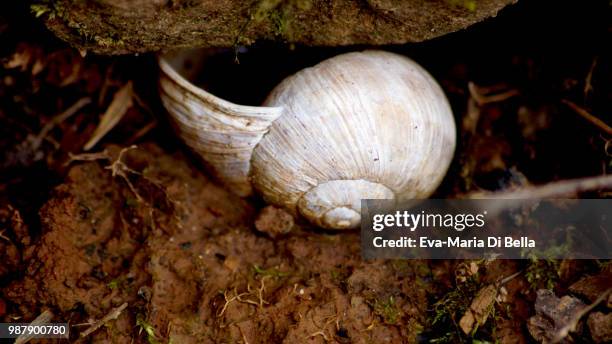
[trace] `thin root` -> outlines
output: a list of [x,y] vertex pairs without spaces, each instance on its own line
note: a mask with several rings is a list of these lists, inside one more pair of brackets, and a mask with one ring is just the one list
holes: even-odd
[[330,340],[324,332],[325,331],[318,331],[309,335],[309,338],[312,338],[316,336],[322,336],[326,342]]
[[[270,276],[264,276],[260,281],[260,287],[255,290],[254,291],[250,284],[247,284],[247,292],[240,293],[234,288],[233,292],[234,296],[230,297],[229,296],[227,291],[224,291],[224,295],[225,303],[222,308],[217,314],[217,317],[222,317],[225,312],[230,304],[235,301],[250,304],[262,309],[264,305],[269,304],[264,298],[265,286],[265,278]],[[253,295],[257,296],[257,300],[245,298]]]
[[[266,304],[270,303],[264,300],[263,296],[265,289],[264,279],[271,276],[263,276],[260,281],[260,286],[255,292],[250,285],[251,284],[247,284],[247,292],[236,295],[238,301],[241,302],[251,304],[257,306],[261,309]],[[241,297],[255,294],[257,292],[257,301],[252,300],[248,299],[244,299]]]
[[237,325],[236,326],[238,327],[240,334],[241,332],[242,339],[244,343],[245,344],[249,344],[248,340],[241,327]]
[[128,167],[122,160],[123,157],[126,152],[132,149],[136,149],[138,146],[132,145],[133,146],[126,147],[121,150],[116,160],[109,165],[104,168],[111,170],[112,176],[114,177],[118,176],[122,178],[127,184],[130,189],[141,203],[144,201],[135,188],[129,179],[128,173],[140,175],[140,173]]
[[235,289],[234,292],[236,295],[231,298],[228,298],[227,291],[224,291],[224,295],[225,303],[220,312],[217,313],[217,317],[222,317],[226,310],[229,304],[234,301],[237,300],[237,295]]

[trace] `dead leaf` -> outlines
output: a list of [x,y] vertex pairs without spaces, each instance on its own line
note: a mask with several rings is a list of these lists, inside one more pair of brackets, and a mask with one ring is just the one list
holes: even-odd
[[65,78],[64,78],[60,84],[60,87],[64,87],[72,84],[78,81],[81,76],[82,76],[81,72],[83,67],[82,63],[74,63],[69,66],[69,72]]
[[98,126],[90,139],[84,146],[84,150],[88,151],[96,145],[98,141],[104,137],[123,117],[127,111],[133,104],[133,93],[132,82],[129,81],[120,89],[116,92],[111,103],[102,117]]
[[9,60],[4,63],[3,66],[8,69],[14,69],[18,68],[22,72],[30,70],[32,76],[35,76],[42,72],[45,68],[45,57],[41,47],[24,43],[20,43],[17,47],[15,51],[11,56]]
[[37,75],[44,70],[45,67],[44,62],[42,59],[37,59],[34,63],[32,67],[31,72],[32,76],[36,76]]
[[596,275],[583,277],[577,282],[571,285],[568,289],[574,294],[584,297],[590,301],[590,302],[594,302],[600,295],[612,286],[612,272],[605,271]]
[[20,68],[21,71],[26,71],[29,65],[31,58],[31,54],[29,50],[25,49],[24,50],[15,52],[8,61],[4,63],[4,67],[8,69]]
[[459,325],[465,334],[470,334],[480,326],[485,324],[490,313],[493,308],[497,294],[498,286],[491,284],[481,289],[473,300],[469,308],[460,320]]
[[470,265],[470,271],[469,269],[470,275],[476,275],[478,273],[479,267],[477,263],[475,262],[471,262]]
[[499,290],[499,293],[497,297],[496,296],[496,301],[499,303],[503,303],[507,302],[508,291],[507,290],[503,285]]

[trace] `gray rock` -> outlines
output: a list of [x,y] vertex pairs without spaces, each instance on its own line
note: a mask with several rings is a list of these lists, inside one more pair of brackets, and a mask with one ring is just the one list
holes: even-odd
[[[564,296],[561,298],[556,297],[554,293],[550,290],[546,290],[542,289],[537,291],[537,296],[535,306],[536,314],[528,320],[527,327],[532,337],[541,343],[546,343],[551,341],[556,335],[560,329],[569,324],[576,313],[586,306],[585,304],[576,298],[569,296]],[[573,342],[571,337],[565,337],[559,343],[571,343]],[[581,323],[576,328],[577,332],[581,332]]]
[[225,0],[56,0],[37,7],[37,11],[56,35],[79,49],[105,54],[135,53],[182,47],[206,46],[229,47],[238,44],[249,44],[259,39],[272,39],[307,45],[334,46],[357,44],[397,44],[422,41],[465,28],[470,25],[496,15],[498,11],[517,0],[370,0],[365,1],[343,0],[259,0],[255,1]]
[[587,322],[593,341],[597,343],[608,343],[612,342],[612,313],[606,314],[600,312],[596,312],[589,315]]

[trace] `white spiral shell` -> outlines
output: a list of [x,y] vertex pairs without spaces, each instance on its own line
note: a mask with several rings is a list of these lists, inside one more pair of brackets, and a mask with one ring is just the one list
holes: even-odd
[[164,104],[174,119],[185,142],[203,157],[222,181],[240,195],[249,195],[252,186],[261,193],[266,201],[284,207],[294,214],[300,214],[319,226],[335,229],[354,228],[360,224],[360,199],[390,199],[403,200],[428,197],[441,182],[453,157],[456,138],[455,125],[451,109],[441,88],[429,74],[415,62],[401,55],[382,51],[365,51],[338,55],[286,78],[270,94],[262,107],[243,106],[230,103],[194,86],[177,73],[165,57],[160,58],[161,75],[160,82],[161,96]]

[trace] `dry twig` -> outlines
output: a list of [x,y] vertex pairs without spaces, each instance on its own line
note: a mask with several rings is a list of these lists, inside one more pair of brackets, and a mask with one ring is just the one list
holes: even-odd
[[[51,321],[54,316],[54,315],[50,310],[46,310],[42,313],[29,324],[32,325],[43,325],[47,324]],[[17,344],[24,344],[26,343],[33,338],[34,334],[22,334],[16,339],[14,343]]]
[[64,111],[56,116],[50,121],[44,125],[42,129],[36,137],[32,146],[34,150],[38,149],[43,140],[44,140],[52,129],[57,125],[61,123],[78,112],[78,111],[91,102],[91,98],[87,97],[84,97],[75,102],[74,104]]
[[134,143],[149,132],[150,131],[157,126],[157,121],[153,120],[153,121],[143,127],[139,130],[126,141],[126,145],[130,145]]
[[518,90],[512,89],[491,94],[493,92],[499,91],[500,86],[494,86],[486,88],[478,86],[472,82],[468,82],[468,88],[471,98],[474,99],[479,106],[485,105],[491,103],[499,102],[503,101],[520,94]]
[[112,320],[116,320],[119,316],[127,307],[128,303],[127,302],[113,309],[105,316],[102,319],[95,322],[87,329],[80,334],[81,338],[85,338],[86,337],[97,330],[108,322]]
[[6,230],[7,229],[2,229],[4,230],[0,230],[0,239],[3,239],[10,243],[11,243],[10,237],[9,239],[4,233]]
[[598,57],[596,55],[593,60],[590,68],[586,78],[583,92],[584,94],[584,98],[586,99],[589,93],[593,90],[592,81],[592,77],[597,64]]
[[612,189],[612,175],[591,177],[553,182],[540,186],[527,187],[521,188],[515,190],[498,192],[476,192],[467,194],[462,198],[477,199],[535,199],[558,198],[571,197],[583,192],[591,191]]
[[569,107],[576,113],[582,117],[596,126],[603,131],[608,135],[612,135],[612,127],[611,127],[597,117],[593,115],[583,108],[572,102],[566,99],[562,99],[561,102]]
[[66,162],[65,165],[69,165],[71,162],[76,161],[87,161],[106,160],[110,160],[110,157],[107,150],[106,149],[101,152],[89,153],[85,153],[77,154],[69,153],[69,158]]

